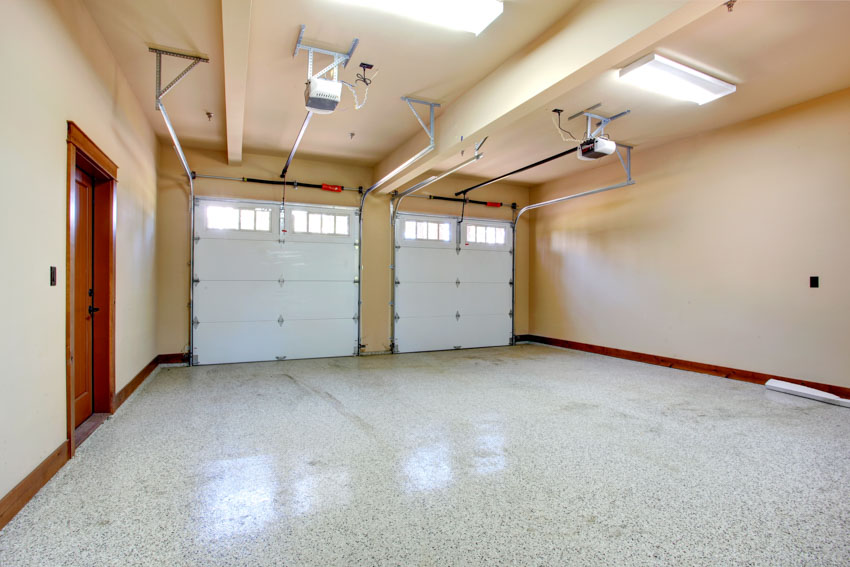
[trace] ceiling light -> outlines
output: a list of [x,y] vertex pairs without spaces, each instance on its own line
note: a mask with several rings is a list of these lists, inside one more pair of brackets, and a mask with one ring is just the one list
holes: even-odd
[[342,3],[364,7],[394,14],[421,22],[446,28],[479,34],[503,12],[502,0],[342,0],[336,0]]
[[692,101],[701,105],[732,93],[736,91],[736,86],[654,53],[650,54],[621,69],[619,73],[619,78],[641,88],[678,99]]

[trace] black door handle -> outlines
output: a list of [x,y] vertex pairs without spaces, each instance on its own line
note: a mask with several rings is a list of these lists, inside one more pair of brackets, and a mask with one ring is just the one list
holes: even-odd
[[92,315],[100,310],[100,308],[96,308],[90,305],[89,307],[88,305],[88,312],[91,316]]

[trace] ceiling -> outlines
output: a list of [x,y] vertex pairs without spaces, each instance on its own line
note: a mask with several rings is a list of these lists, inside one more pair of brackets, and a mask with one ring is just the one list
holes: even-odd
[[[612,69],[490,137],[482,149],[484,157],[464,170],[464,174],[492,178],[565,150],[570,146],[562,141],[552,121],[552,108],[564,109],[562,125],[579,137],[586,126],[583,116],[567,123],[567,117],[599,102],[603,104],[594,111],[607,117],[628,109],[631,113],[611,123],[606,130],[614,140],[630,145],[646,147],[746,120],[850,86],[850,53],[847,36],[850,19],[850,2],[788,1],[739,1],[730,14],[723,5]],[[618,69],[652,50],[738,85],[737,92],[702,106],[667,98],[638,89],[618,80]],[[571,155],[511,177],[512,182],[539,184],[581,169],[608,164],[617,157],[607,157],[595,162],[583,162]],[[462,159],[458,156],[445,161],[436,169],[447,169]]]
[[[292,56],[301,23],[307,25],[303,42],[345,52],[355,37],[361,41],[341,78],[352,83],[361,60],[375,65],[366,105],[355,111],[350,91],[345,90],[337,112],[313,118],[298,154],[370,165],[376,164],[422,129],[399,97],[408,96],[439,102],[446,107],[568,13],[579,0],[506,0],[504,13],[480,35],[451,31],[326,0],[252,0],[244,101],[243,151],[287,155],[305,115],[303,95],[308,55]],[[648,146],[730,124],[850,86],[850,56],[846,48],[846,31],[850,18],[850,2],[740,0],[730,14],[722,5],[643,51],[623,60],[618,68],[653,50],[737,84],[737,93],[702,106],[661,97],[618,82],[616,68],[607,71],[490,136],[483,149],[485,157],[464,170],[465,175],[492,177],[567,149],[551,121],[551,108],[564,108],[563,118],[601,101],[597,112],[610,115],[630,108],[631,113],[608,126],[612,139],[639,146]],[[146,46],[153,44],[208,54],[211,63],[199,65],[164,100],[182,143],[188,147],[227,150],[224,44],[222,37],[222,0],[84,0],[160,138],[167,138],[166,128],[154,108],[155,59]],[[510,178],[512,182],[536,184],[567,174],[579,168],[603,165],[614,157],[589,164],[568,157]],[[186,60],[163,58],[163,83],[185,67]],[[455,156],[436,166],[437,170],[450,168],[462,158]],[[578,119],[563,125],[577,134],[584,128]]]
[[[350,63],[340,77],[353,84],[360,61],[374,64],[367,102],[360,110],[355,110],[351,93],[344,88],[341,104],[332,115],[315,116],[299,149],[299,155],[314,155],[373,165],[421,129],[401,96],[410,96],[447,105],[570,10],[579,0],[505,0],[503,14],[477,37],[470,33],[447,30],[392,15],[325,0],[252,0],[243,147],[247,151],[287,155],[305,117],[303,92],[307,73],[307,54],[303,51],[292,57],[301,24],[306,24],[304,43],[347,53],[354,37],[360,40]],[[208,54],[211,63],[200,65],[163,99],[183,146],[225,150],[226,133],[221,0],[84,0],[161,139],[169,136],[154,108],[155,58],[147,49],[149,43]],[[187,65],[185,60],[164,57],[163,84]],[[315,64],[323,67],[331,58],[317,54]],[[215,113],[211,122],[205,112]]]

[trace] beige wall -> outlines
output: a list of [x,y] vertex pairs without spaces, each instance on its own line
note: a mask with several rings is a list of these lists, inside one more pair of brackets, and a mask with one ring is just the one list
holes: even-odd
[[[94,22],[78,0],[8,0],[0,3],[0,63],[5,77],[0,114],[0,167],[4,174],[4,204],[0,226],[0,257],[2,289],[0,296],[0,356],[5,364],[0,377],[0,498],[12,488],[66,439],[65,297],[67,120],[75,121],[118,166],[116,361],[116,388],[123,388],[156,354],[154,339],[155,310],[154,255],[156,192],[156,139]],[[49,265],[58,267],[57,287],[49,287]]]
[[[850,277],[850,221],[850,90],[844,90],[773,114],[663,146],[633,152],[635,186],[556,205],[536,212],[532,222],[531,333],[540,335],[850,387],[850,295],[847,290]],[[622,181],[621,167],[609,158],[609,165],[532,190],[534,202]],[[820,275],[821,288],[809,289],[810,275]]]
[[[186,352],[188,340],[187,312],[188,292],[188,227],[187,206],[188,184],[172,146],[163,145],[160,150],[159,191],[157,221],[157,315],[157,348],[160,353]],[[368,197],[364,211],[362,340],[366,353],[385,352],[389,350],[390,322],[390,281],[391,243],[389,195],[373,194]],[[200,174],[221,176],[277,179],[286,156],[244,153],[241,166],[228,166],[225,152],[201,150],[185,150],[191,168]],[[300,156],[293,161],[288,174],[289,179],[312,183],[325,183],[367,187],[372,183],[372,168],[341,163],[319,162]],[[281,187],[219,180],[196,179],[195,195],[268,200],[280,200]],[[288,188],[286,198],[290,202],[359,206],[360,195],[354,192],[332,193],[311,189]],[[472,193],[474,199],[527,203],[527,188],[506,183],[495,185]],[[527,244],[524,252],[518,256],[518,279],[517,332],[527,332]],[[460,204],[444,203],[411,197],[404,201],[401,210],[445,214],[460,214]],[[473,183],[472,179],[455,175],[429,187],[425,191],[435,194],[448,195]],[[469,205],[466,216],[510,219],[510,210]],[[523,220],[518,235],[527,243],[527,224]]]

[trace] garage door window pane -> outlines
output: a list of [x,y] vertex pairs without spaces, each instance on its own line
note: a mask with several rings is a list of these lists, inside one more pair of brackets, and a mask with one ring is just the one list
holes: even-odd
[[238,209],[232,207],[210,206],[206,210],[207,216],[207,228],[212,229],[229,229],[234,230],[239,228],[239,222]]
[[427,240],[427,222],[417,222],[417,233],[416,235],[417,239]]
[[334,215],[322,214],[322,234],[334,234],[335,230],[335,219]]
[[308,216],[308,229],[309,233],[317,234],[321,234],[322,222],[322,215],[318,213],[310,213]]
[[270,231],[271,227],[270,225],[271,213],[271,209],[255,209],[255,229],[258,231]]
[[343,235],[347,236],[349,233],[349,219],[347,215],[337,215],[336,218],[336,235]]
[[427,235],[428,240],[438,240],[438,223],[429,222],[428,225],[428,237]]
[[447,242],[450,240],[450,225],[447,223],[441,223],[439,226],[439,240]]
[[306,233],[308,230],[307,212],[303,210],[293,210],[292,213],[292,221],[293,225],[292,228],[293,232],[298,233]]
[[503,245],[505,242],[505,229],[503,228],[497,228],[496,231],[496,244],[499,245]]
[[245,230],[254,231],[254,211],[247,209],[241,209],[240,212],[240,229]]
[[476,227],[473,225],[468,225],[467,228],[467,234],[466,238],[468,242],[474,243],[476,240],[475,241],[476,231]]
[[485,227],[481,226],[477,226],[476,229],[476,242],[481,243],[485,243],[486,241],[486,231]]
[[495,227],[486,227],[486,243],[489,244],[495,244],[496,237],[495,232],[496,232]]
[[404,230],[404,238],[408,240],[416,240],[416,235],[417,230],[416,226],[418,224],[414,221],[405,221]]

